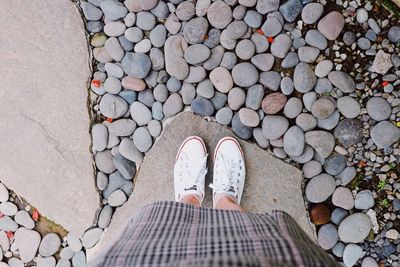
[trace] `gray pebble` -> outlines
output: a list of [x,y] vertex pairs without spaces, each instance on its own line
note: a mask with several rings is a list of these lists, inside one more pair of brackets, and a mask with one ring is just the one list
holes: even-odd
[[215,116],[217,122],[223,125],[229,125],[232,119],[233,115],[233,114],[232,110],[227,107],[224,107],[217,111],[217,112]]
[[53,233],[49,233],[44,236],[39,247],[39,252],[42,256],[47,257],[52,255],[56,253],[59,249],[61,245],[61,240],[59,236],[57,234]]
[[141,152],[146,152],[151,148],[152,144],[152,138],[149,132],[146,127],[140,127],[135,130],[135,131],[132,138],[135,146]]

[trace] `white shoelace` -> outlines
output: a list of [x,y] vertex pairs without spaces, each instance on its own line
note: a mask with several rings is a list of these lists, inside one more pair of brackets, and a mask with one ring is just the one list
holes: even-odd
[[218,173],[219,179],[215,179],[216,183],[212,183],[208,186],[213,189],[214,189],[214,193],[222,193],[231,195],[237,198],[238,194],[239,186],[240,181],[238,177],[241,164],[241,161],[225,160],[222,154],[219,154],[217,160],[218,164],[223,164],[223,167],[221,168],[222,172]]
[[[179,173],[179,179],[184,185],[185,192],[192,191],[196,191],[200,193],[204,197],[203,186],[204,181],[204,177],[207,173],[207,169],[206,166],[208,154],[199,162],[195,162],[190,160],[186,153],[182,152],[179,158],[179,162],[182,172]],[[181,197],[183,195],[181,192]],[[196,190],[193,188],[196,187]]]

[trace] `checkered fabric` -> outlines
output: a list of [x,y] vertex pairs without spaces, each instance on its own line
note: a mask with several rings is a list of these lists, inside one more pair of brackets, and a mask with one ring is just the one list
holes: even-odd
[[143,207],[129,222],[126,228],[113,244],[96,255],[88,267],[171,266],[187,266],[191,267],[200,266],[260,266],[283,267],[319,267],[339,266],[331,256],[317,246],[307,237],[305,233],[289,215],[281,211],[274,211],[268,214],[259,214],[244,212],[217,210],[209,208],[199,208],[191,205],[174,202],[157,202]]

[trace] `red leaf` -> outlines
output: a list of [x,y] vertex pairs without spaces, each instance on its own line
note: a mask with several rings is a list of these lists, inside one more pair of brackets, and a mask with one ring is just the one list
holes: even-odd
[[107,118],[106,121],[110,123],[114,120],[111,118]]
[[389,83],[388,81],[383,81],[382,84],[383,87],[387,86]]
[[32,218],[35,222],[36,221],[38,220],[40,215],[39,214],[38,210],[36,209],[35,208],[32,212]]
[[265,35],[261,28],[257,30],[257,34],[258,33],[262,35]]
[[101,86],[101,81],[99,80],[92,80],[92,85],[97,88]]
[[269,43],[273,43],[274,39],[273,37],[268,37],[268,41]]
[[7,236],[9,240],[12,240],[14,236],[13,232],[9,231],[6,232],[6,236]]

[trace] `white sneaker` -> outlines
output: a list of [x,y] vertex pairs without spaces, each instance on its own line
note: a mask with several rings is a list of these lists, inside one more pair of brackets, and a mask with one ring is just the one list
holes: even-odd
[[175,201],[180,201],[185,195],[194,194],[201,204],[204,198],[204,190],[205,176],[207,172],[207,150],[204,142],[199,136],[190,136],[182,144],[179,149],[176,157],[174,169],[174,179],[175,197]]
[[214,207],[216,206],[215,195],[217,194],[221,194],[233,197],[237,202],[238,206],[240,204],[245,181],[245,165],[243,152],[238,142],[234,138],[228,137],[223,137],[218,143],[215,150],[214,155],[213,183],[209,185],[213,190]]

